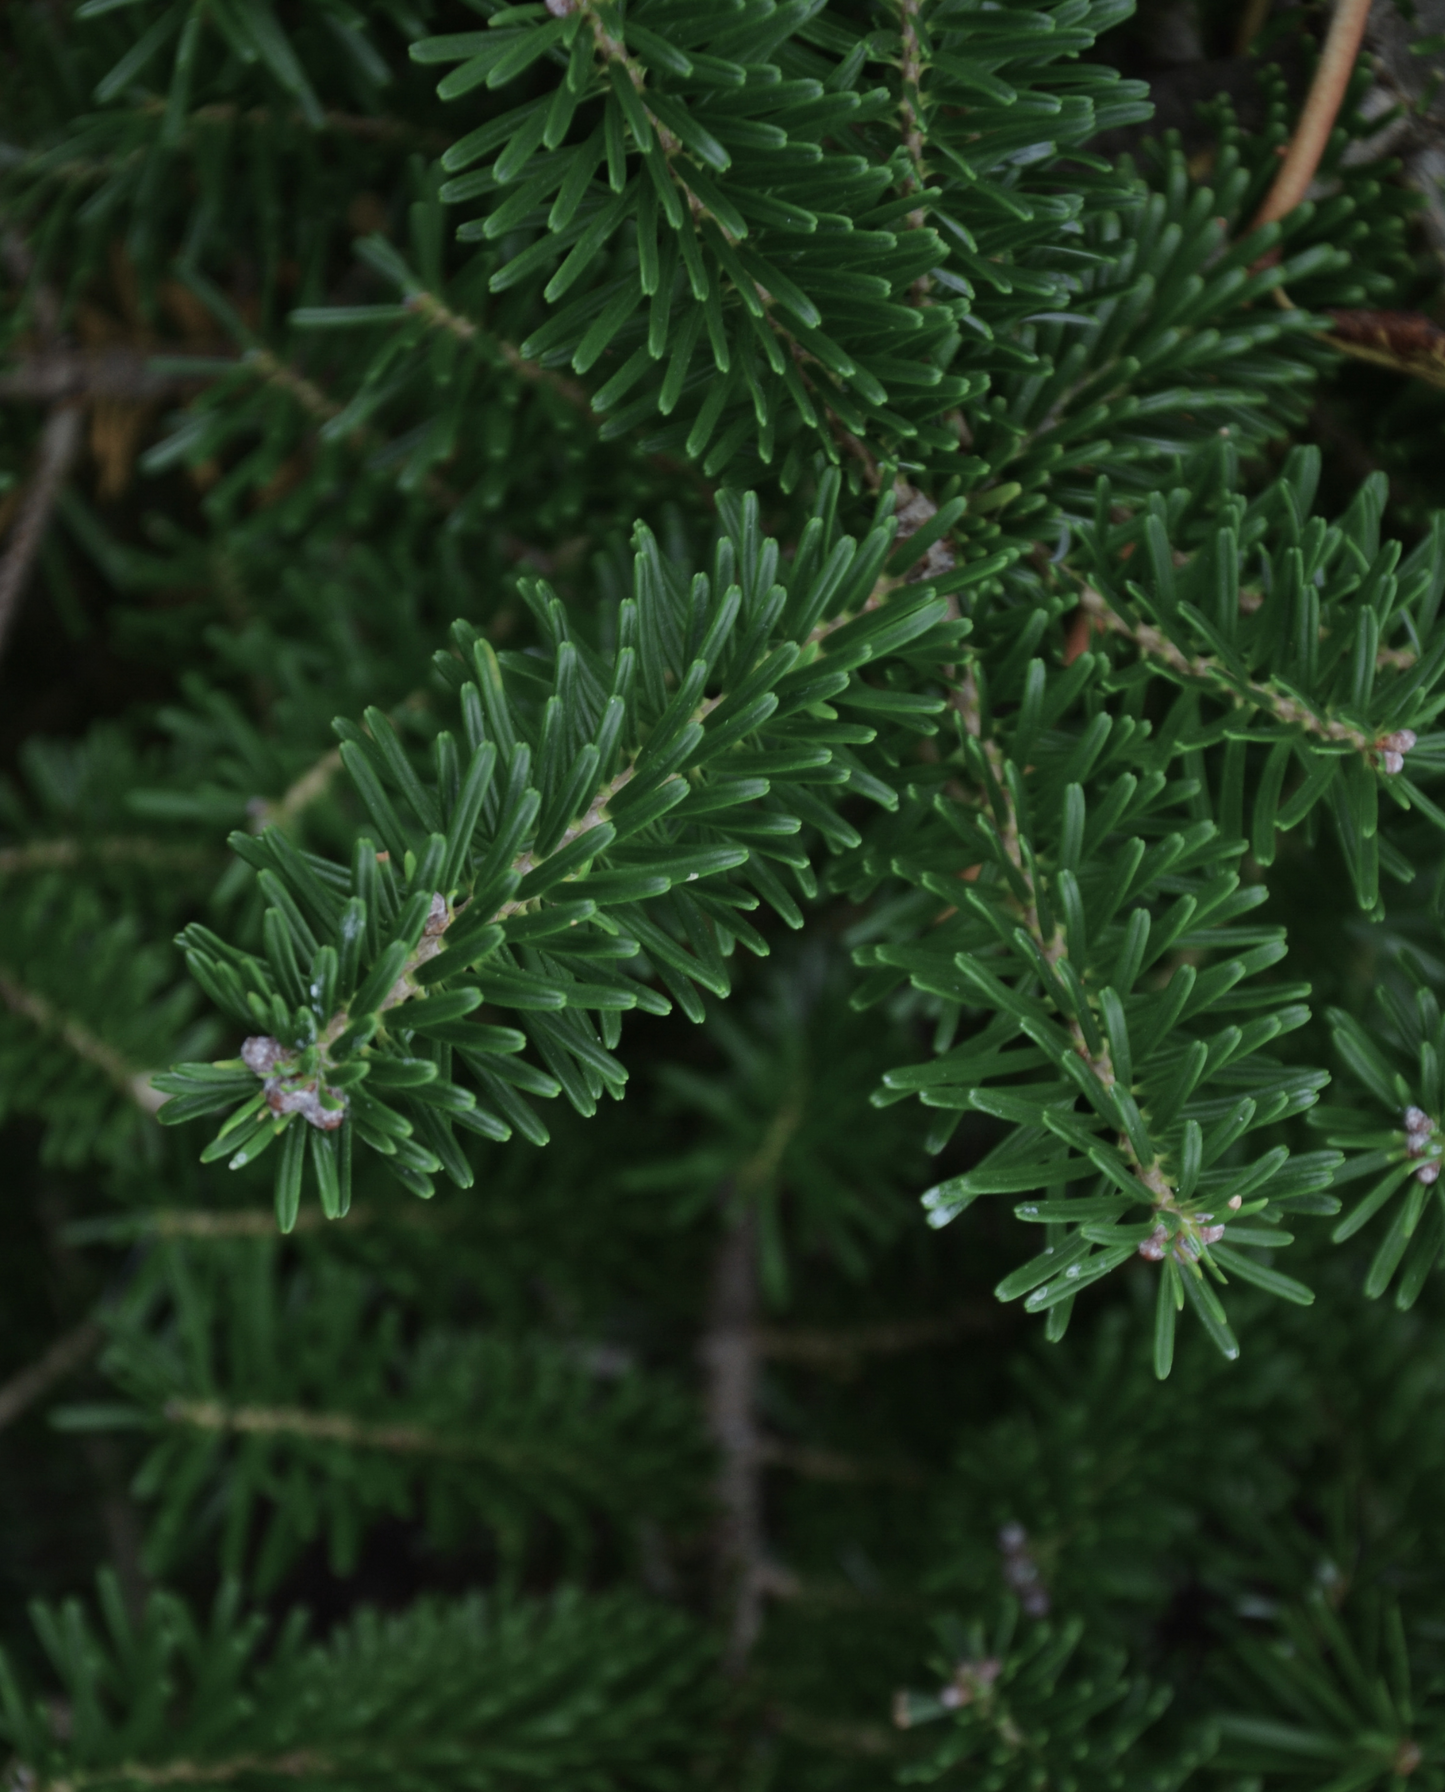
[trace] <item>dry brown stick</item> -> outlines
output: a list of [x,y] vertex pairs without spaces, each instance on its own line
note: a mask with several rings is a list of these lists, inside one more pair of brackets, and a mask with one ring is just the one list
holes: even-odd
[[1256,230],[1287,215],[1304,199],[1327,144],[1347,88],[1363,36],[1370,9],[1370,0],[1337,0],[1317,70],[1283,163],[1250,229]]
[[68,399],[52,409],[42,432],[38,467],[23,499],[0,568],[0,654],[3,649],[31,569],[41,545],[56,499],[79,451],[82,439],[82,411],[79,404]]
[[52,1386],[79,1368],[93,1356],[103,1341],[104,1331],[96,1321],[88,1319],[60,1337],[34,1362],[0,1385],[0,1430],[10,1425],[48,1392]]

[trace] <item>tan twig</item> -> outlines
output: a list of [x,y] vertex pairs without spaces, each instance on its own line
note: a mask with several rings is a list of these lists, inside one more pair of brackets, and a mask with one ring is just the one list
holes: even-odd
[[248,801],[247,810],[252,830],[259,833],[269,825],[287,826],[315,802],[324,796],[342,765],[339,749],[331,749],[320,757],[304,772],[297,777],[281,796],[273,800],[257,797]]
[[39,551],[59,492],[78,454],[82,440],[82,410],[76,402],[67,399],[52,410],[42,432],[38,465],[23,499],[0,568],[0,654],[3,650],[35,558]]
[[774,1438],[763,1438],[758,1443],[757,1461],[783,1468],[807,1478],[841,1482],[881,1481],[902,1485],[918,1485],[924,1478],[920,1470],[910,1464],[884,1460],[873,1460],[827,1449]]
[[70,837],[38,840],[0,849],[0,877],[72,868],[84,864],[114,864],[136,862],[147,866],[173,869],[200,869],[213,862],[214,855],[201,848],[162,843],[143,836],[120,836],[93,840]]
[[56,346],[27,357],[0,373],[0,398],[39,401],[54,404],[70,399],[116,399],[132,402],[146,402],[167,396],[214,377],[213,361],[218,357],[231,358],[228,350],[219,349],[216,356],[197,358],[194,371],[171,366],[159,371],[152,366],[153,357],[128,347],[113,347],[91,352]]
[[[203,1241],[262,1238],[272,1240],[277,1237],[274,1210],[268,1209],[153,1209],[108,1221],[80,1221],[67,1230],[73,1242],[94,1243],[145,1236]],[[327,1220],[319,1208],[302,1208],[292,1232],[299,1233],[340,1225],[351,1231],[384,1222],[410,1230],[443,1231],[454,1229],[461,1218],[456,1210],[439,1209],[415,1202],[389,1211],[358,1203],[338,1220]]]
[[908,1321],[888,1321],[855,1327],[825,1328],[758,1327],[755,1335],[758,1352],[769,1360],[826,1368],[844,1368],[865,1356],[895,1354],[946,1342],[965,1333],[995,1329],[998,1322],[998,1307],[981,1305],[940,1317]]
[[243,362],[265,381],[288,393],[306,413],[318,422],[323,423],[340,414],[343,407],[328,397],[318,386],[293,370],[269,349],[252,347],[243,357]]
[[21,1416],[56,1384],[85,1364],[99,1348],[104,1338],[103,1328],[93,1320],[86,1320],[59,1338],[34,1362],[0,1386],[0,1429],[4,1429]]
[[45,997],[20,985],[0,971],[0,1001],[13,1012],[23,1016],[44,1032],[57,1037],[78,1057],[98,1070],[145,1113],[154,1116],[169,1097],[152,1087],[150,1071],[136,1069],[108,1044],[79,1022],[63,1014]]
[[589,1465],[564,1450],[543,1445],[519,1446],[500,1439],[470,1435],[451,1435],[428,1426],[371,1422],[346,1413],[302,1408],[231,1405],[215,1400],[176,1397],[166,1401],[161,1414],[170,1423],[223,1434],[293,1438],[308,1442],[333,1444],[392,1455],[490,1463],[513,1472],[549,1470],[582,1476],[589,1472]]
[[484,330],[472,320],[454,311],[432,293],[423,290],[410,293],[405,300],[407,308],[421,316],[432,326],[445,329],[467,344],[489,343],[496,349],[507,366],[521,378],[552,390],[594,422],[603,420],[592,410],[589,393],[580,382],[549,369],[524,357],[515,345]]
[[[962,677],[953,699],[965,732],[977,740],[991,774],[992,791],[984,794],[980,805],[992,821],[1001,848],[1026,897],[1011,897],[1024,929],[1049,967],[1055,967],[1070,955],[1061,925],[1046,935],[1040,918],[1037,889],[1004,772],[1003,751],[996,739],[983,733],[977,685],[970,670]],[[1176,1192],[1166,1177],[1158,1155],[1146,1162],[1140,1158],[1126,1132],[1119,1134],[1118,1147],[1140,1185],[1140,1197],[1160,1209],[1176,1209]],[[1106,1093],[1111,1093],[1118,1081],[1107,1042],[1095,1054],[1076,1015],[1061,1012],[1075,1052]]]
[[244,1755],[217,1762],[197,1762],[184,1759],[151,1765],[131,1761],[118,1766],[81,1771],[53,1779],[37,1777],[24,1765],[13,1771],[15,1783],[30,1792],[84,1792],[101,1787],[222,1785],[244,1777],[281,1777],[307,1779],[323,1777],[333,1770],[329,1759],[311,1751],[296,1750],[277,1756]]
[[310,1441],[329,1442],[405,1455],[450,1456],[471,1454],[466,1447],[428,1428],[411,1425],[372,1424],[344,1413],[243,1405],[230,1406],[218,1401],[174,1398],[166,1402],[162,1414],[168,1421],[202,1430],[264,1436],[290,1436]]
[[1350,80],[1369,14],[1371,0],[1337,0],[1317,70],[1282,166],[1250,228],[1255,231],[1289,213],[1304,199],[1326,147]]
[[1118,614],[1096,590],[1086,584],[1081,593],[1081,612],[1089,618],[1094,632],[1111,632],[1131,642],[1141,653],[1163,664],[1178,676],[1211,685],[1222,699],[1243,705],[1255,705],[1284,724],[1296,727],[1322,741],[1351,747],[1372,769],[1391,768],[1391,756],[1401,757],[1416,738],[1405,731],[1378,738],[1337,717],[1319,714],[1302,700],[1263,681],[1239,678],[1214,656],[1184,653],[1161,629],[1149,623],[1133,623]]
[[[927,186],[927,173],[924,160],[925,135],[922,98],[922,78],[926,66],[918,31],[921,0],[897,0],[901,50],[899,67],[901,94],[899,110],[904,142],[912,169],[904,184],[904,191],[910,194],[918,192]],[[926,220],[922,209],[909,213],[908,222],[912,228],[921,228]]]

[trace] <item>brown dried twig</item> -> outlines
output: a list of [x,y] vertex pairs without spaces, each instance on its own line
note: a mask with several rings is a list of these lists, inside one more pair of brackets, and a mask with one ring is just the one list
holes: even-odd
[[1255,231],[1285,216],[1305,198],[1333,128],[1353,71],[1369,15],[1371,0],[1337,0],[1315,76],[1280,170],[1250,228]]

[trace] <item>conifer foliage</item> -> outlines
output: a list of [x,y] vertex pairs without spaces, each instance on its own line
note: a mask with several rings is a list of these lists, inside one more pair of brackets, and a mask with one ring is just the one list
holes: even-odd
[[[1445,547],[1438,374],[1390,345],[1430,341],[1442,270],[1379,122],[1389,96],[1364,60],[1318,132],[1325,76],[1367,9],[1341,0],[1322,60],[1313,9],[1103,0],[25,0],[6,10],[0,237],[7,304],[0,386],[0,1092],[15,1259],[0,1430],[15,1425],[15,1549],[0,1545],[0,1725],[15,1786],[836,1787],[950,1781],[993,1791],[1445,1785],[1440,1424],[1445,1074]],[[1237,47],[1247,93],[1156,139],[1146,36],[1178,22]],[[1324,143],[1302,202],[1265,203],[1306,138]]]

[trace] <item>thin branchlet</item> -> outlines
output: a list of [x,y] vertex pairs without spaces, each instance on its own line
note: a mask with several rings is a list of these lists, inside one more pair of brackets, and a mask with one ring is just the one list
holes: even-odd
[[[1017,813],[1008,791],[1003,750],[997,739],[984,731],[977,682],[971,670],[965,670],[955,686],[953,702],[964,731],[976,741],[992,775],[977,801],[991,819],[1002,850],[1024,895],[1010,894],[1009,899],[1034,946],[1051,970],[1070,955],[1061,925],[1047,933],[1042,922],[1031,855],[1026,853]],[[1182,1200],[1158,1153],[1147,1160],[1140,1155],[1126,1129],[1117,1134],[1117,1147],[1151,1206],[1169,1221],[1161,1220],[1156,1236],[1164,1236],[1176,1250],[1191,1261],[1199,1255],[1198,1245],[1215,1242],[1223,1228],[1208,1226],[1211,1215],[1199,1213]],[[1106,1094],[1112,1095],[1119,1081],[1107,1041],[1102,1036],[1097,1050],[1092,1047],[1076,1014],[1061,1013],[1075,1053]],[[1156,1254],[1145,1247],[1144,1255]]]
[[1087,582],[1080,591],[1081,608],[1095,632],[1108,632],[1132,643],[1142,654],[1164,664],[1179,677],[1207,685],[1216,694],[1240,705],[1257,706],[1275,719],[1331,744],[1351,747],[1370,767],[1395,775],[1403,769],[1405,756],[1418,744],[1415,732],[1406,728],[1376,736],[1341,718],[1321,713],[1302,699],[1264,680],[1242,679],[1214,655],[1187,653],[1152,623],[1131,621],[1122,616]]
[[100,1072],[111,1084],[148,1116],[154,1116],[169,1097],[153,1087],[150,1070],[138,1070],[93,1030],[60,1010],[46,996],[26,987],[7,972],[0,972],[0,1002],[35,1025],[40,1031],[60,1039],[74,1055]]

